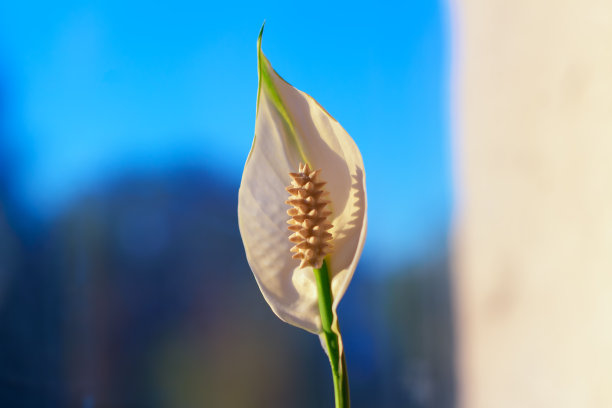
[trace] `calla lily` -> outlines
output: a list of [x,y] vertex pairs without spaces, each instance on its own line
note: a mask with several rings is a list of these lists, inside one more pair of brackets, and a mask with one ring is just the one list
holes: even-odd
[[[257,46],[259,83],[254,141],[245,166],[240,188],[238,208],[239,226],[249,264],[264,297],[274,312],[284,321],[321,336],[325,347],[324,335],[330,328],[337,337],[337,358],[343,358],[342,344],[339,334],[336,309],[351,280],[363,248],[367,226],[365,176],[362,157],[354,141],[336,120],[311,97],[288,84],[274,70],[261,49],[262,27]],[[309,176],[313,176],[313,184],[325,184],[324,191],[330,193],[325,197],[326,219],[320,226],[331,234],[331,239],[324,239],[330,246],[310,265],[302,259],[305,255],[291,251],[296,241],[290,242],[289,238],[293,233],[286,228],[304,221],[290,221],[290,214],[298,214],[286,202],[291,195],[300,198],[300,187],[305,193]],[[323,311],[321,301],[327,295],[330,315]],[[289,199],[289,204],[302,205]]]

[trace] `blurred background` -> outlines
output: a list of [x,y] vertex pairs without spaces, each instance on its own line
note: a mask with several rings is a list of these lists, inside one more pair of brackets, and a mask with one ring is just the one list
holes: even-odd
[[345,128],[361,148],[367,174],[369,229],[363,257],[339,309],[354,407],[454,407],[455,397],[448,234],[451,204],[448,123],[448,20],[445,2],[421,0],[375,6],[352,3],[239,2],[225,6],[180,0],[169,3],[103,1],[11,2],[0,3],[0,407],[332,407],[333,395],[330,368],[317,337],[279,321],[262,298],[245,258],[237,224],[237,194],[242,171],[253,137],[257,86],[256,41],[262,21],[267,20],[263,49],[277,71],[291,84],[315,97]]

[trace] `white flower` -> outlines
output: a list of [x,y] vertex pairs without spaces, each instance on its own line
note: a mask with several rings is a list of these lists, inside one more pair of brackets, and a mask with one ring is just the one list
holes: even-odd
[[254,141],[245,166],[240,188],[238,210],[240,230],[248,261],[261,291],[271,308],[282,320],[316,334],[323,333],[317,294],[317,287],[312,266],[300,267],[300,259],[294,259],[291,249],[295,244],[288,240],[292,233],[288,228],[290,206],[286,204],[289,195],[286,189],[294,179],[289,174],[301,172],[300,163],[308,164],[311,170],[320,170],[318,181],[326,181],[325,189],[328,193],[326,209],[330,211],[326,222],[333,226],[327,228],[332,236],[328,242],[331,246],[325,259],[330,274],[334,331],[337,332],[336,308],[353,275],[364,245],[367,224],[365,174],[361,155],[355,143],[341,125],[324,110],[313,98],[289,85],[274,70],[261,50],[261,32],[258,41],[258,63],[259,83]]

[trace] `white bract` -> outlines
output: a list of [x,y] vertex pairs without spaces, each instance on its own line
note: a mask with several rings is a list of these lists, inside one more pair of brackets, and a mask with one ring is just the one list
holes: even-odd
[[333,249],[326,259],[330,276],[333,301],[334,331],[337,331],[336,309],[353,275],[364,244],[366,233],[366,195],[364,167],[361,155],[355,143],[341,125],[322,108],[313,98],[289,85],[273,69],[261,50],[261,33],[258,42],[258,64],[259,82],[255,136],[244,170],[240,187],[238,208],[239,226],[249,264],[263,295],[273,310],[282,320],[316,334],[321,334],[322,330],[315,278],[311,267],[300,268],[300,261],[292,258],[287,212],[291,207],[285,203],[289,195],[286,190],[292,179],[288,174],[297,171],[301,162],[307,164],[313,169],[321,169],[320,176],[327,184],[331,228]]

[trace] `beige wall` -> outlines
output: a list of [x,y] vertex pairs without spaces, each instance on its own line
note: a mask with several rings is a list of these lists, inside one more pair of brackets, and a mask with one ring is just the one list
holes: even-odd
[[458,203],[455,242],[455,277],[460,398],[464,408],[612,407],[612,1],[452,0],[454,32],[454,94],[456,191]]

